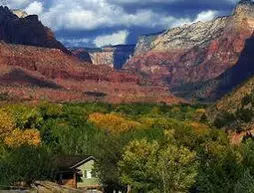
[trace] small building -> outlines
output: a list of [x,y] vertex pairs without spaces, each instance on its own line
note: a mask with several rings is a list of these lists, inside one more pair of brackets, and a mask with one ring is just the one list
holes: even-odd
[[56,160],[56,167],[58,168],[57,177],[57,183],[61,185],[64,185],[79,189],[86,190],[101,190],[102,188],[98,179],[94,171],[95,158],[93,156],[85,157],[86,158],[79,156],[67,156],[63,157],[58,157]]

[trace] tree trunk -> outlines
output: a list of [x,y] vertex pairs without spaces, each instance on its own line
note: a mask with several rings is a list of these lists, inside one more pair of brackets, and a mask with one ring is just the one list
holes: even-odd
[[127,185],[127,193],[131,193],[131,186],[129,185]]

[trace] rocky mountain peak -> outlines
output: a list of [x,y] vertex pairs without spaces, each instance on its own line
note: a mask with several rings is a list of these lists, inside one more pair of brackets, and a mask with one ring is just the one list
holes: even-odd
[[28,16],[28,14],[23,10],[18,9],[15,9],[11,11],[20,18],[24,18]]
[[8,7],[4,6],[0,6],[0,41],[4,41],[6,43],[13,44],[17,44],[33,46],[49,48],[54,48],[59,49],[68,54],[72,53],[66,48],[58,41],[56,40],[54,35],[52,31],[48,28],[42,24],[37,15],[28,15],[20,10],[12,11]]
[[242,0],[238,2],[234,11],[233,15],[245,17],[254,17],[254,2],[251,0]]

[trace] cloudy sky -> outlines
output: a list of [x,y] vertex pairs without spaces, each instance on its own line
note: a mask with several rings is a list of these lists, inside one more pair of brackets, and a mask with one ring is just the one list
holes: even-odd
[[39,15],[41,21],[55,32],[57,39],[61,41],[68,46],[94,47],[98,47],[106,45],[129,44],[135,44],[139,35],[159,32],[169,28],[197,21],[206,21],[222,15],[227,15],[231,13],[237,0],[0,0],[0,2],[6,1],[9,7],[13,9],[24,9],[30,14],[35,14]]

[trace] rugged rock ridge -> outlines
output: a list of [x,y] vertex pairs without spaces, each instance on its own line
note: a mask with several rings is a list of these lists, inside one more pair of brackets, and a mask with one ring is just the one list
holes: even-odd
[[154,85],[148,80],[142,77],[137,73],[131,73],[120,70],[117,71],[104,65],[97,65],[91,66],[87,52],[79,51],[76,53],[83,54],[83,61],[85,57],[87,62],[82,62],[76,57],[59,42],[54,37],[53,33],[41,23],[36,15],[22,16],[19,11],[16,16],[6,7],[0,7],[0,96],[0,100],[10,99],[36,101],[41,100],[45,100],[61,102],[72,101],[72,102],[95,101],[114,103],[143,102],[155,102],[178,103],[182,101],[170,93],[167,87]]
[[92,62],[92,64],[97,65],[103,65],[108,66],[115,69],[121,69],[123,66],[132,56],[133,55],[135,46],[133,45],[118,45],[116,46],[108,46],[101,48],[96,48],[92,49],[92,48],[75,49],[74,48],[73,53],[77,56],[83,61],[88,61],[86,52],[88,52]]
[[246,80],[251,79],[252,81],[250,82],[253,82],[254,70],[253,66],[254,62],[254,32],[253,34],[250,38],[246,40],[244,49],[243,50],[236,64],[231,68],[230,68],[224,72],[219,76],[217,78],[213,79],[201,84],[201,85],[188,94],[191,98],[191,95],[197,98],[209,100],[215,100],[220,98],[227,93],[228,93],[234,90],[234,88],[238,87],[240,85],[244,88]]
[[18,44],[43,47],[51,48],[55,48],[59,49],[68,54],[71,54],[71,52],[63,46],[60,42],[56,40],[52,31],[41,23],[36,15],[30,15],[24,17],[20,15],[20,11],[13,12],[6,7],[0,6],[0,40],[7,42],[5,43]]
[[159,35],[162,33],[156,33],[158,34],[153,34],[140,36],[136,45],[135,49],[134,56],[139,56],[137,55],[143,54],[151,50],[153,46],[153,41],[155,41],[158,36]]
[[162,82],[168,84],[169,88],[177,94],[184,96],[198,87],[205,82],[215,79],[227,70],[236,64],[245,46],[245,41],[252,36],[254,28],[254,3],[249,0],[243,0],[238,3],[232,15],[227,17],[220,17],[208,22],[198,22],[191,25],[186,25],[168,30],[162,33],[149,36],[141,37],[136,47],[134,57],[125,65],[125,69],[141,72],[152,79],[155,82]]
[[17,45],[0,43],[0,93],[20,100],[47,100],[55,102],[78,101],[76,102],[89,101],[97,101],[113,103],[144,102],[155,102],[178,103],[182,101],[172,95],[166,87],[153,85],[152,83],[144,79],[138,73],[130,73],[122,71],[116,71],[105,66],[97,65],[91,66],[91,64],[81,62],[75,57],[64,53],[58,49],[53,49],[30,46]]
[[[122,70],[114,71],[114,69],[101,65],[96,65],[92,66],[89,63],[81,61],[76,57],[59,42],[55,39],[51,30],[43,26],[36,15],[32,15],[21,18],[14,14],[6,7],[0,7],[0,41],[0,70],[0,95],[11,100],[47,100],[55,102],[78,101],[76,102],[89,101],[97,101],[113,103],[144,102],[155,102],[178,103],[183,101],[173,96],[165,86],[158,86],[140,76],[138,73],[130,73]],[[83,53],[83,57],[87,57],[87,53]]]

